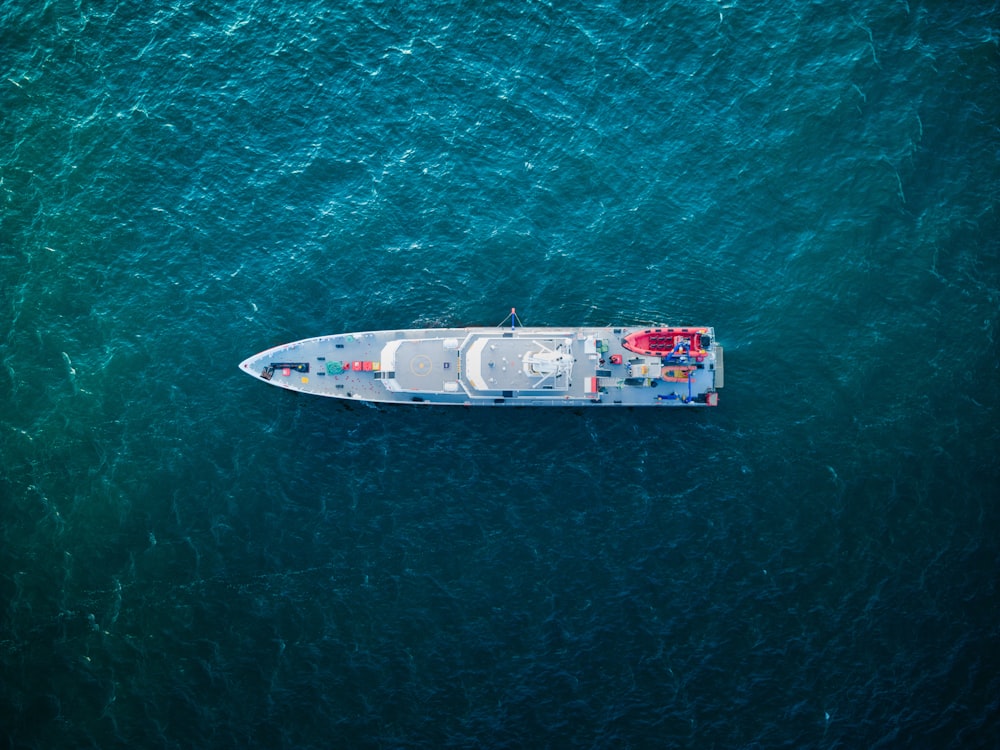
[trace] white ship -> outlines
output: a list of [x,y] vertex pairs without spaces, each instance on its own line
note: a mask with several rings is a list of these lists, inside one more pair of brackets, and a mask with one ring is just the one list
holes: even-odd
[[240,369],[275,386],[315,395],[380,403],[437,404],[475,406],[628,406],[693,407],[716,406],[723,381],[723,348],[716,343],[712,327],[521,327],[514,309],[500,327],[405,329],[345,333],[310,338],[268,349],[241,362]]

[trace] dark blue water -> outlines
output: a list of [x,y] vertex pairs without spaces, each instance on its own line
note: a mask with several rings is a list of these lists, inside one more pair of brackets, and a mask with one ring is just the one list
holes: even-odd
[[[61,0],[0,3],[0,747],[398,748],[417,747],[968,748],[1000,743],[1000,354],[1000,9],[995,2],[773,3],[716,2],[412,3],[101,3]],[[378,409],[293,395],[241,376],[236,363],[262,348],[306,336],[378,328],[499,323],[512,304],[528,324],[692,323],[714,325],[727,351],[727,382],[717,410],[689,412]]]

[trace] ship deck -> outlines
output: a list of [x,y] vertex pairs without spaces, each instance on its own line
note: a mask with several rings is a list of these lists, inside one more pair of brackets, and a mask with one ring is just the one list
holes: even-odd
[[242,362],[241,369],[282,388],[316,395],[390,403],[430,403],[463,405],[557,405],[714,406],[722,379],[722,349],[715,343],[712,328],[695,329],[712,337],[710,348],[681,357],[648,356],[626,349],[625,337],[643,328],[535,328],[507,330],[498,328],[406,329],[343,334],[307,339],[269,349]]

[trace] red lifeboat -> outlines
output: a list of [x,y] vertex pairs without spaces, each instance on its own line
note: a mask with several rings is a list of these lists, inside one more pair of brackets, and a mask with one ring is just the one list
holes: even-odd
[[660,357],[664,357],[674,353],[694,354],[705,353],[711,344],[708,328],[660,328],[634,332],[626,336],[621,342],[626,349],[639,354]]

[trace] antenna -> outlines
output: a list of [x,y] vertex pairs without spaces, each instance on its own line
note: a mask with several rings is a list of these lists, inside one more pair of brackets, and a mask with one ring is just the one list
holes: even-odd
[[515,330],[516,325],[523,325],[519,319],[516,314],[516,308],[512,307],[510,313],[499,325],[499,327],[503,327],[507,322],[509,318],[511,326],[511,331]]

